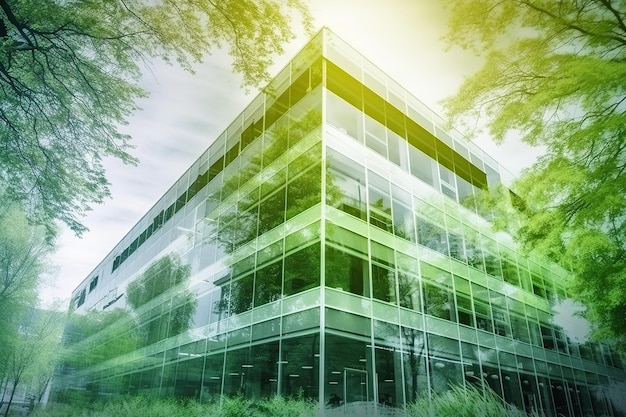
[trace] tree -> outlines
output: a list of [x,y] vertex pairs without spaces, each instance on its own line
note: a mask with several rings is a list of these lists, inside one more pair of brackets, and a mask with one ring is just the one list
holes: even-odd
[[0,206],[0,312],[0,354],[10,349],[10,340],[17,331],[16,322],[21,316],[26,307],[33,304],[37,297],[37,290],[41,275],[48,267],[45,258],[52,250],[51,242],[46,241],[43,229],[29,224],[24,213],[15,204],[7,203],[6,197],[0,194],[0,201],[4,201]]
[[[0,309],[4,312],[9,310],[11,305],[23,305],[29,303],[36,298],[40,275],[48,268],[45,257],[52,252],[53,247],[50,241],[46,241],[43,229],[29,224],[25,214],[14,204],[0,205]],[[6,203],[5,196],[0,195]]]
[[113,157],[131,165],[137,161],[130,153],[130,138],[118,129],[137,108],[136,99],[148,95],[138,84],[142,69],[152,58],[175,61],[188,71],[213,47],[227,47],[233,59],[233,69],[242,74],[244,86],[254,86],[267,80],[273,54],[283,52],[282,45],[293,37],[292,16],[298,15],[305,28],[310,29],[311,18],[302,0],[184,0],[180,1],[120,0],[112,1],[0,0],[0,186],[6,188],[9,197],[26,207],[31,218],[52,228],[55,219],[65,223],[79,236],[85,229],[78,217],[110,195],[102,163],[104,158]]
[[63,328],[62,314],[58,312],[48,311],[31,308],[15,323],[18,331],[14,333],[13,337],[9,344],[9,349],[4,349],[0,358],[3,364],[3,381],[6,389],[10,391],[8,403],[4,413],[6,417],[13,401],[15,393],[19,385],[30,385],[33,393],[40,400],[51,377],[60,348],[60,341]]
[[487,116],[487,126],[495,139],[502,142],[509,133],[519,133],[526,143],[545,147],[545,152],[532,167],[526,169],[514,188],[524,201],[521,225],[515,233],[526,249],[534,248],[573,270],[572,295],[587,305],[586,315],[596,326],[596,337],[626,341],[626,202],[626,142],[624,138],[626,122],[626,22],[626,5],[622,2],[607,0],[552,1],[548,0],[472,0],[451,2],[452,12],[447,40],[451,43],[484,54],[484,64],[478,72],[466,79],[457,94],[446,101],[451,121],[476,121],[476,117]]
[[19,331],[31,306],[36,303],[41,274],[49,268],[46,258],[53,250],[53,240],[46,240],[46,233],[42,227],[35,226],[29,223],[24,212],[16,204],[9,202],[5,195],[0,193],[0,263],[0,388],[6,389],[9,383],[13,383],[13,387],[33,372],[24,369],[25,360],[16,356],[27,353],[15,351],[23,349],[24,335]]

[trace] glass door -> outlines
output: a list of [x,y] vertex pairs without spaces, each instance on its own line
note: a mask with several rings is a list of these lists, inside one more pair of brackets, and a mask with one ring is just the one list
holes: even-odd
[[357,410],[366,411],[369,403],[369,392],[367,372],[365,370],[361,370],[349,368],[344,368],[344,406],[346,410],[357,411]]

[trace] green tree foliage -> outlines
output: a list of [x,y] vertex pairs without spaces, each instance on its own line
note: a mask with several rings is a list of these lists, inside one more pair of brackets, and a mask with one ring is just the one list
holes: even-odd
[[44,228],[30,224],[25,214],[18,205],[9,201],[5,194],[0,193],[0,260],[0,393],[7,389],[11,398],[15,387],[27,383],[34,386],[43,384],[51,374],[52,347],[48,333],[58,330],[50,328],[51,324],[44,316],[34,314],[30,307],[37,304],[38,289],[41,279],[41,275],[49,269],[47,257],[54,249],[52,241],[47,239]]
[[282,45],[293,37],[292,27],[293,17],[298,16],[306,29],[310,28],[310,17],[302,0],[188,0],[176,1],[122,0],[118,1],[0,0],[0,171],[0,186],[6,187],[10,198],[28,207],[31,218],[49,226],[58,218],[79,235],[86,230],[77,217],[110,195],[102,163],[104,157],[113,157],[134,165],[136,159],[129,154],[130,138],[118,129],[137,108],[135,100],[147,94],[137,85],[143,68],[152,58],[174,61],[188,69],[213,47],[226,47],[233,59],[233,69],[243,75],[244,85],[251,86],[266,81],[273,54],[282,52]]
[[[43,229],[29,224],[24,213],[15,204],[9,203],[4,195],[0,195],[0,220],[0,356],[10,355],[14,344],[18,338],[18,331],[20,323],[27,307],[36,304],[38,287],[41,275],[48,267],[46,258],[52,250],[51,244],[45,240],[45,233]],[[0,368],[8,363],[0,360]]]
[[63,340],[64,348],[61,364],[64,370],[78,370],[106,361],[135,350],[138,346],[135,323],[125,309],[117,309],[110,311],[103,311],[93,310],[83,314],[70,314],[65,327]]
[[612,337],[626,341],[626,240],[626,158],[624,134],[626,123],[626,68],[623,64],[626,57],[626,4],[610,0],[553,1],[547,0],[472,0],[450,2],[452,12],[448,42],[484,54],[484,65],[478,72],[466,79],[459,92],[446,102],[452,119],[476,120],[480,116],[487,116],[488,127],[495,139],[501,141],[511,132],[519,132],[526,143],[545,147],[545,154],[525,172],[515,187],[527,205],[517,235],[527,248],[536,248],[574,271],[573,295],[588,306],[586,315],[597,326],[597,337]]
[[16,391],[23,385],[28,385],[34,394],[40,399],[51,377],[59,353],[61,336],[63,329],[62,313],[33,309],[29,309],[19,316],[19,320],[15,322],[15,331],[5,347],[0,352],[0,362],[2,366],[1,382],[5,385],[3,389],[8,389],[8,401],[4,416],[8,415]]
[[[145,344],[150,344],[163,339],[177,335],[190,329],[197,302],[195,295],[186,288],[187,282],[191,275],[191,266],[183,263],[179,256],[175,254],[168,254],[158,259],[148,266],[143,274],[128,285],[126,292],[127,302],[134,310],[138,318],[137,326],[143,333]],[[153,317],[155,311],[162,315]]]
[[[31,225],[22,210],[14,204],[4,202],[0,209],[0,310],[7,311],[10,304],[16,305],[22,305],[30,303],[37,297],[37,288],[39,284],[41,274],[48,268],[46,258],[53,250],[52,242],[46,241],[45,234],[42,228]],[[4,200],[7,196],[0,196]]]

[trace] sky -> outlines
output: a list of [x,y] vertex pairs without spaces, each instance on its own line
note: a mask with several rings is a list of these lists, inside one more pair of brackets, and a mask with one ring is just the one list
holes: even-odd
[[[64,230],[59,240],[59,249],[50,261],[54,266],[41,293],[42,300],[46,303],[61,299],[67,303],[73,290],[156,202],[257,94],[253,91],[246,94],[240,87],[242,78],[230,69],[230,59],[224,51],[218,50],[205,58],[205,62],[195,68],[194,74],[160,63],[155,63],[142,80],[143,86],[151,95],[139,103],[142,109],[131,118],[123,131],[132,135],[135,148],[132,153],[141,160],[138,166],[126,166],[114,159],[105,162],[112,198],[88,212],[82,221],[90,229],[80,239],[68,230]],[[443,114],[440,101],[455,93],[464,78],[479,69],[481,58],[454,47],[446,52],[446,46],[440,38],[446,33],[446,13],[437,1],[395,0],[308,0],[317,28],[327,26],[436,112]],[[533,162],[539,152],[513,139],[498,147],[484,135],[474,140],[477,144],[515,174]],[[300,36],[287,46],[285,54],[275,59],[272,75],[276,74],[308,40],[308,36]]]

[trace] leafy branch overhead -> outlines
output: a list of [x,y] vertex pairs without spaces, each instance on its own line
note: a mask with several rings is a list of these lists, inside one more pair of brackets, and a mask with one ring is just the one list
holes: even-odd
[[545,253],[572,268],[575,276],[572,288],[574,296],[588,305],[587,316],[595,323],[599,335],[623,338],[626,333],[626,214],[626,66],[626,5],[622,1],[606,0],[553,1],[547,0],[472,0],[452,2],[448,42],[476,52],[484,57],[484,64],[479,71],[466,79],[459,92],[446,103],[452,120],[474,124],[477,118],[486,117],[489,130],[496,139],[502,141],[510,133],[520,133],[524,142],[545,147],[545,154],[517,181],[516,190],[525,200],[529,209],[519,231],[519,238],[527,247],[544,248]]
[[115,157],[130,165],[138,162],[129,152],[132,148],[129,137],[117,129],[137,108],[136,99],[148,95],[138,86],[142,67],[155,58],[175,63],[188,70],[214,47],[226,47],[233,59],[233,69],[242,74],[244,86],[255,86],[267,80],[273,55],[283,51],[282,46],[293,37],[292,23],[299,21],[309,30],[311,18],[301,0],[175,0],[154,1],[144,0],[95,1],[91,0],[0,0],[0,185],[13,200],[21,202],[34,220],[48,225],[59,219],[79,235],[86,230],[78,219],[94,203],[99,203],[109,196],[108,184],[102,164],[104,157]]

